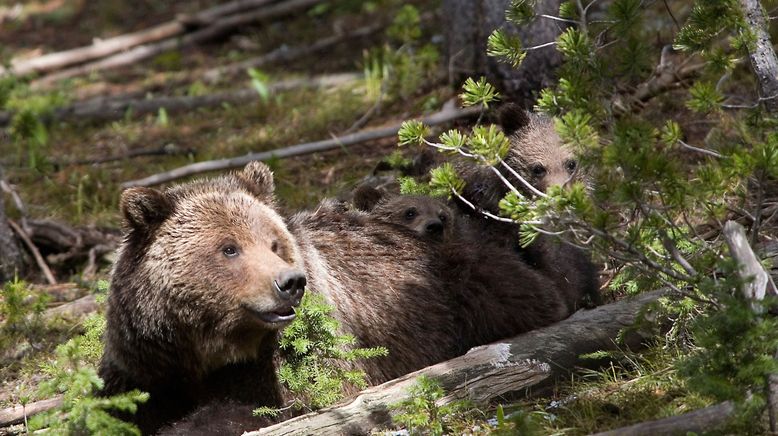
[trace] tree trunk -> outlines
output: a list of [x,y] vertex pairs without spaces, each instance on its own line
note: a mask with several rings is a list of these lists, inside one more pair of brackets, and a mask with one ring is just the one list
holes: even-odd
[[[523,394],[530,386],[535,393],[538,386],[551,385],[558,377],[568,377],[573,368],[581,364],[580,355],[600,350],[611,350],[617,348],[614,339],[621,330],[633,324],[639,311],[645,304],[655,301],[667,292],[659,290],[590,310],[580,311],[568,319],[551,326],[529,332],[516,337],[473,349],[463,356],[423,369],[364,391],[350,402],[298,417],[245,435],[281,435],[314,434],[318,435],[365,434],[379,426],[390,424],[392,412],[390,405],[408,397],[408,390],[422,374],[434,378],[441,384],[448,395],[438,402],[442,404],[460,399],[467,399],[479,406],[514,394]],[[641,337],[632,337],[632,342],[639,342]]]
[[[443,16],[449,17],[451,22],[446,26],[447,50],[451,78],[456,85],[469,76],[484,76],[508,98],[526,108],[530,108],[534,105],[538,92],[543,88],[553,85],[556,81],[555,70],[561,63],[561,56],[553,46],[529,51],[521,66],[517,70],[508,64],[486,55],[487,38],[496,29],[502,27],[511,34],[518,35],[525,47],[541,44],[555,40],[564,28],[562,23],[546,19],[539,18],[519,27],[507,22],[505,18],[505,12],[509,5],[510,0],[443,0]],[[561,0],[538,0],[535,9],[537,14],[558,15]]]

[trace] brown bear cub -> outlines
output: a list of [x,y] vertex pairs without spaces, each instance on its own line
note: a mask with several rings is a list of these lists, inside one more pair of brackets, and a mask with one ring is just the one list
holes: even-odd
[[[459,224],[473,234],[481,235],[483,241],[518,252],[526,262],[554,280],[559,288],[563,290],[569,310],[574,311],[582,307],[600,304],[599,285],[596,269],[588,257],[582,250],[566,245],[550,236],[540,235],[528,248],[519,247],[518,226],[489,219],[462,202],[455,202],[457,209],[464,215]],[[553,120],[545,116],[527,112],[515,105],[509,103],[500,110],[500,123],[504,132],[510,138],[510,147],[505,163],[542,193],[554,185],[565,186],[584,177],[571,150],[564,145],[553,127]],[[462,195],[477,206],[495,214],[499,214],[499,202],[508,192],[508,187],[487,167],[468,163],[459,165],[459,171],[466,184]],[[498,167],[502,174],[518,189],[531,198],[534,194],[507,170]]]
[[[138,388],[152,395],[131,419],[146,433],[156,432],[164,425],[179,421],[170,432],[234,433],[264,425],[268,421],[251,417],[250,409],[260,406],[285,406],[285,396],[276,378],[277,333],[295,317],[294,310],[305,292],[318,292],[335,308],[333,315],[341,322],[343,331],[355,335],[359,347],[386,346],[390,356],[358,362],[355,366],[366,372],[369,384],[377,384],[466,352],[469,348],[555,322],[567,315],[554,284],[513,256],[501,256],[515,266],[489,264],[491,254],[473,249],[472,253],[440,254],[440,247],[408,229],[369,218],[364,212],[346,211],[326,201],[314,211],[297,214],[286,222],[275,212],[273,175],[263,163],[251,163],[242,171],[213,179],[190,182],[161,191],[137,187],[123,192],[124,240],[114,267],[106,317],[105,350],[99,369],[107,395]],[[208,423],[201,429],[191,423]]]
[[377,189],[367,186],[361,186],[354,191],[353,197],[354,207],[370,214],[372,218],[405,227],[414,231],[421,236],[427,237],[436,240],[450,240],[455,230],[455,222],[453,212],[445,202],[435,198],[417,195],[389,195]]

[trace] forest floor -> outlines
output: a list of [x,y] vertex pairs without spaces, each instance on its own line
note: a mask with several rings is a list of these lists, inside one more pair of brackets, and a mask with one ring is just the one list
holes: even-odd
[[[399,47],[383,30],[366,37],[345,41],[326,51],[285,62],[269,64],[256,69],[254,79],[246,71],[214,81],[204,80],[205,71],[271,52],[281,46],[305,46],[327,36],[379,22],[390,23],[398,2],[346,2],[344,8],[318,7],[265,25],[247,26],[220,39],[164,53],[135,64],[43,86],[28,88],[20,98],[36,96],[63,104],[97,98],[131,97],[145,99],[167,96],[199,96],[293,79],[355,72],[359,78],[334,86],[292,89],[263,96],[258,92],[255,101],[168,113],[163,111],[137,116],[127,113],[115,120],[68,120],[49,123],[44,144],[16,141],[7,132],[0,140],[0,166],[26,207],[27,218],[59,220],[73,226],[119,227],[120,219],[117,206],[122,183],[198,161],[238,156],[342,135],[375,106],[378,92],[369,54],[385,47]],[[506,410],[524,410],[540,416],[539,433],[584,434],[676,414],[710,404],[688,392],[672,372],[672,353],[658,345],[639,355],[626,350],[606,368],[584,370],[541,399],[505,401]],[[118,1],[52,0],[34,5],[58,4],[13,17],[6,2],[0,2],[0,55],[5,59],[33,56],[88,44],[96,37],[105,38],[139,30],[212,6],[216,1]],[[275,172],[279,202],[284,211],[292,212],[315,206],[323,198],[340,195],[371,174],[378,163],[398,150],[395,137],[319,153],[268,161]],[[59,321],[29,327],[24,340],[0,340],[0,409],[25,400],[40,400],[34,389],[43,378],[39,368],[51,358],[55,346],[82,330],[78,321]],[[399,93],[383,95],[380,108],[361,128],[380,127],[434,112],[458,93],[447,80],[447,69],[439,62],[434,70],[420,72],[426,79]],[[48,309],[104,288],[110,267],[108,255],[95,274],[85,278],[78,264],[54,271],[64,286],[31,286],[31,295],[42,292],[55,295],[45,303]],[[452,418],[457,432],[490,433],[493,409]],[[423,40],[440,41],[442,30],[433,19],[422,20]],[[165,149],[169,154],[120,158],[136,151]],[[434,13],[432,2],[414,1],[424,15]],[[400,149],[404,158],[412,158],[418,150]],[[21,218],[21,211],[7,207],[11,219]],[[606,297],[611,299],[624,291],[606,289]],[[17,425],[0,433],[21,431]],[[34,273],[27,281],[42,282]],[[98,160],[110,157],[120,157],[107,163]]]

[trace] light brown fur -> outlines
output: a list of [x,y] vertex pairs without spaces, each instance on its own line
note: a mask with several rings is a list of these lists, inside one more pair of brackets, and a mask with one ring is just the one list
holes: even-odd
[[366,212],[346,210],[339,202],[325,201],[314,211],[299,213],[285,222],[274,209],[272,172],[263,164],[251,163],[241,172],[213,179],[191,182],[163,191],[148,189],[130,189],[122,195],[122,210],[126,219],[125,238],[113,274],[107,312],[106,346],[100,369],[107,395],[138,388],[152,393],[150,403],[142,406],[134,418],[145,432],[156,431],[159,427],[199,409],[190,421],[171,427],[173,432],[188,433],[199,422],[210,422],[206,432],[233,432],[261,425],[246,412],[246,421],[234,418],[243,414],[227,412],[265,405],[277,407],[286,404],[276,376],[277,332],[290,321],[267,321],[266,316],[287,314],[302,294],[285,297],[279,286],[290,273],[304,272],[308,291],[319,293],[335,308],[334,317],[340,321],[344,332],[354,335],[358,347],[385,346],[390,356],[357,362],[354,366],[366,372],[369,384],[377,384],[466,352],[469,348],[557,321],[567,314],[554,285],[521,261],[500,251],[479,250],[468,242],[450,245],[418,237],[412,230],[371,218]]

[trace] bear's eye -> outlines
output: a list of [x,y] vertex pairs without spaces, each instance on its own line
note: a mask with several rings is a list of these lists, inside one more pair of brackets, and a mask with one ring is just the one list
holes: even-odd
[[439,216],[439,220],[442,222],[446,222],[447,218],[448,217],[444,214],[440,214]]
[[416,209],[414,208],[410,208],[405,211],[405,218],[409,220],[411,220],[416,217],[417,213]]
[[278,241],[274,240],[273,240],[270,247],[272,252],[275,253],[277,253],[278,249]]
[[568,160],[565,164],[566,169],[569,173],[573,173],[575,170],[577,166],[577,162],[574,160]]
[[545,175],[546,171],[545,167],[541,164],[534,164],[531,168],[531,170],[532,174],[536,177],[541,177]]
[[222,252],[225,256],[229,258],[236,257],[238,254],[238,250],[235,246],[229,245],[230,246],[225,246],[222,250]]

